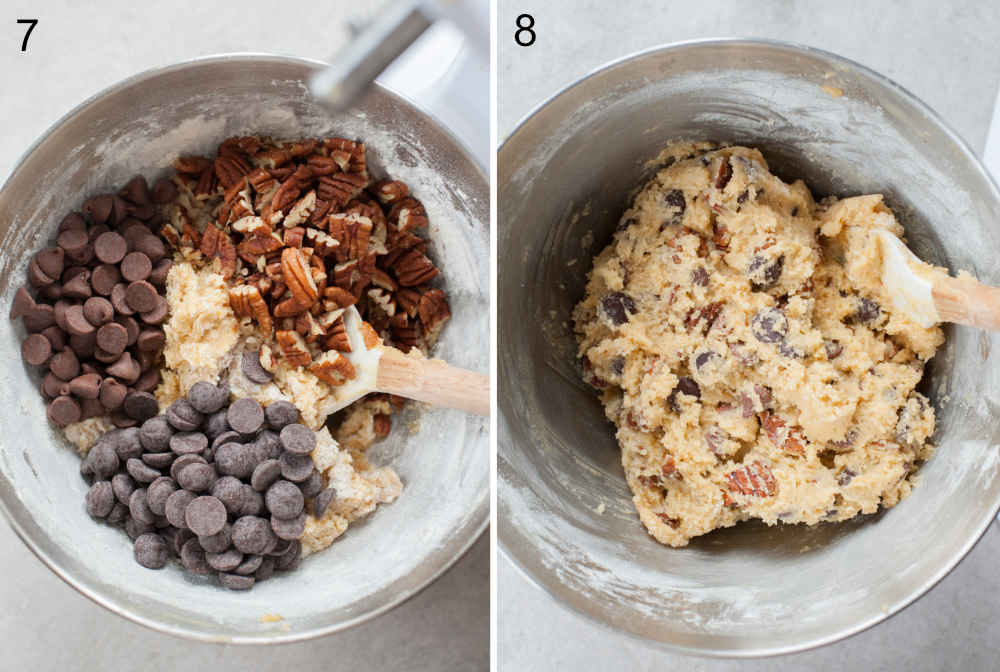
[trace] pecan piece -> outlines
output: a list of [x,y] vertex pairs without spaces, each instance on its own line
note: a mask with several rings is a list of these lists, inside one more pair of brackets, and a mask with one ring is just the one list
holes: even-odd
[[388,216],[388,221],[396,226],[397,230],[401,232],[408,232],[420,227],[427,225],[428,219],[420,201],[412,197],[405,197],[394,204]]
[[302,336],[293,330],[279,330],[275,333],[275,337],[285,359],[293,367],[308,366],[312,361],[312,357]]
[[214,163],[214,172],[220,183],[227,189],[234,186],[240,182],[244,176],[248,175],[253,169],[251,165],[238,154],[232,154],[228,156],[219,156]]
[[430,260],[420,250],[412,249],[406,253],[395,263],[394,270],[399,284],[405,286],[414,286],[427,283],[438,275],[439,271]]
[[324,342],[324,347],[328,350],[334,350],[342,352],[352,352],[345,324],[341,315],[333,323],[328,331],[328,335]]
[[237,232],[245,236],[251,237],[264,236],[270,236],[273,232],[270,226],[267,225],[261,217],[250,215],[241,218],[232,224],[232,229]]
[[390,415],[382,413],[373,415],[373,432],[377,438],[384,438],[390,433],[391,427],[391,422]]
[[237,245],[236,250],[239,257],[248,263],[252,264],[256,264],[258,259],[283,248],[283,242],[272,235],[270,236],[265,236],[246,238]]
[[314,343],[327,334],[326,330],[314,316],[309,312],[303,312],[296,317],[295,324],[295,330],[304,337],[307,343]]
[[236,270],[236,260],[237,254],[236,249],[228,235],[210,223],[206,228],[201,240],[200,250],[207,259],[218,259],[224,277],[229,278],[233,276]]
[[433,341],[446,320],[451,316],[447,300],[443,291],[439,289],[432,289],[423,294],[418,305],[418,311],[425,335],[429,340]]
[[348,291],[338,286],[324,288],[323,294],[325,298],[334,302],[338,308],[346,308],[357,303],[357,297]]
[[363,176],[354,173],[341,172],[319,178],[317,190],[317,195],[321,199],[342,205],[357,197],[362,191],[366,185],[367,181]]
[[295,203],[283,221],[283,226],[289,228],[297,226],[308,221],[316,205],[317,198],[315,190],[310,190]]
[[292,317],[309,310],[309,305],[303,304],[293,296],[280,302],[275,306],[274,315],[277,318],[281,318]]
[[313,155],[307,158],[306,164],[315,176],[319,177],[332,175],[332,174],[341,170],[336,161],[332,158],[320,155]]
[[189,175],[201,175],[207,169],[212,167],[212,162],[207,158],[200,156],[189,156],[185,157],[180,157],[174,160],[173,166],[177,172]]
[[769,467],[758,461],[752,463],[727,474],[728,488],[741,494],[761,497],[772,496],[777,492],[777,483]]
[[339,386],[356,377],[357,373],[350,361],[338,351],[330,350],[324,353],[309,366],[308,370],[322,380],[332,386]]
[[397,306],[403,310],[411,318],[417,317],[419,303],[421,296],[420,292],[416,289],[410,288],[401,288],[396,294]]
[[258,324],[264,334],[269,337],[274,326],[266,304],[258,288],[252,285],[241,285],[229,289],[230,304],[235,314],[240,317],[252,317]]
[[804,455],[804,440],[798,428],[786,428],[786,422],[773,413],[765,411],[760,416],[761,424],[772,444],[786,452],[797,455]]
[[301,248],[307,231],[302,227],[293,227],[285,229],[283,236],[284,245],[287,247]]
[[285,248],[281,255],[281,262],[284,279],[293,297],[302,304],[310,306],[318,299],[318,290],[312,276],[308,263],[304,258],[302,251],[296,248]]
[[386,180],[375,183],[372,187],[371,190],[382,204],[390,204],[400,200],[408,195],[408,188],[406,184],[400,181],[395,181]]

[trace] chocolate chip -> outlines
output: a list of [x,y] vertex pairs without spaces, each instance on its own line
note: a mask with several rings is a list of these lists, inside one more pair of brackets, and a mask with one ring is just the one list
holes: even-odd
[[67,229],[58,235],[57,240],[58,246],[63,249],[66,254],[80,253],[89,243],[89,238],[86,230],[76,229]]
[[87,299],[83,306],[83,312],[86,319],[95,327],[99,327],[110,322],[114,316],[114,309],[110,302],[106,299],[102,297],[92,297]]
[[138,521],[144,523],[151,525],[155,523],[155,514],[149,509],[147,499],[147,488],[136,488],[130,497],[129,502],[129,510],[132,517]]
[[122,277],[129,282],[133,282],[146,280],[152,272],[152,264],[148,256],[141,252],[131,252],[124,256],[120,266]]
[[215,497],[222,501],[228,513],[232,515],[237,515],[243,510],[244,491],[243,484],[239,479],[232,476],[227,475],[219,478],[212,487],[211,494]]
[[199,381],[192,386],[187,397],[191,407],[198,412],[204,414],[212,414],[223,408],[229,398],[229,391],[228,386],[218,386],[205,381]]
[[267,489],[265,497],[265,505],[273,516],[284,519],[291,519],[299,515],[304,507],[304,498],[299,488],[295,484],[285,480],[278,480]]
[[773,259],[760,255],[756,255],[751,259],[746,272],[750,282],[751,288],[754,292],[766,291],[777,285],[781,276],[785,258],[783,254]]
[[173,493],[177,491],[177,485],[172,478],[164,476],[157,479],[150,484],[147,489],[147,504],[150,510],[156,515],[161,516],[165,515],[165,509],[167,500]]
[[635,314],[637,311],[634,301],[629,295],[621,292],[612,292],[601,299],[601,308],[605,316],[615,325],[621,325],[628,321],[630,314]]
[[99,235],[94,241],[94,245],[95,255],[99,261],[105,264],[116,264],[122,261],[127,252],[128,245],[124,238],[119,233],[112,231],[108,231]]
[[247,447],[237,443],[227,443],[219,446],[215,453],[215,462],[220,473],[236,477],[241,479],[249,477],[256,465],[252,451]]
[[250,351],[244,351],[241,362],[241,368],[244,375],[252,382],[259,384],[265,384],[269,382],[273,379],[273,375],[264,369],[260,361],[259,350],[254,350]]
[[620,356],[613,358],[610,362],[609,366],[613,374],[620,377],[623,373],[625,365],[625,358]]
[[132,427],[112,431],[105,435],[110,438],[112,444],[115,452],[120,461],[124,463],[129,459],[140,457],[143,452],[139,436],[139,432],[138,428]]
[[225,507],[219,499],[209,495],[205,495],[195,498],[187,507],[185,513],[185,520],[189,529],[200,537],[205,537],[217,534],[224,528],[227,521],[227,512]]
[[278,538],[288,540],[296,540],[303,535],[305,527],[305,514],[301,513],[293,519],[283,519],[276,517],[272,517],[270,521],[271,529]]
[[92,471],[97,479],[102,480],[110,480],[119,469],[120,462],[119,457],[114,446],[111,441],[99,441],[91,448],[90,462]]
[[[98,347],[109,355],[115,357],[123,353],[128,344],[128,333],[126,328],[122,325],[116,322],[112,322],[104,325],[99,328],[96,335],[96,342]],[[131,371],[127,371],[126,375],[131,375]],[[119,375],[114,372],[110,372],[114,375]]]
[[239,515],[259,515],[265,513],[265,507],[262,494],[253,489],[249,484],[242,484],[243,494],[243,505]]
[[109,411],[119,409],[123,404],[128,393],[128,388],[113,378],[105,378],[101,384],[98,398],[102,406]]
[[[158,370],[152,367],[151,369],[142,374],[134,385],[135,390],[141,392],[148,392],[152,393],[158,386],[160,382],[160,374]],[[145,353],[140,353],[141,355]]]
[[140,332],[140,328],[138,323],[133,317],[121,315],[115,318],[115,322],[125,327],[127,335],[127,346],[131,346],[137,343]]
[[169,553],[167,544],[161,535],[153,533],[146,533],[139,536],[134,543],[134,553],[136,561],[141,565],[147,568],[154,569],[159,569],[165,566]]
[[40,332],[56,323],[54,315],[54,310],[53,306],[42,304],[36,304],[23,318],[23,323],[26,330],[31,333],[35,333]]
[[294,423],[286,426],[281,429],[279,437],[284,448],[290,452],[297,454],[304,455],[311,453],[315,449],[316,443],[316,438],[314,433],[307,427],[298,423]]
[[72,336],[88,336],[95,333],[95,328],[86,318],[84,314],[82,305],[71,305],[65,310],[66,329]]
[[283,571],[291,570],[298,566],[301,556],[301,543],[296,539],[291,541],[291,544],[286,552],[277,558],[276,563],[276,568]]
[[132,493],[136,488],[135,481],[126,473],[116,473],[111,480],[113,492],[118,501],[123,504],[127,505]]
[[70,393],[68,381],[62,380],[50,372],[44,376],[41,387],[44,396],[50,399],[60,396],[69,395]]
[[178,193],[177,188],[169,178],[163,178],[154,183],[153,190],[153,201],[161,205],[171,202],[176,198]]
[[22,286],[15,293],[12,303],[10,313],[10,318],[15,319],[24,317],[34,310],[36,303],[27,289]]
[[60,278],[65,266],[65,254],[63,249],[59,247],[51,247],[43,250],[36,254],[35,259],[40,270],[47,276],[54,280]]
[[187,465],[178,471],[178,483],[185,489],[195,493],[205,492],[211,490],[217,479],[215,468],[208,464],[196,462]]
[[144,323],[151,325],[158,325],[163,323],[166,319],[169,313],[169,305],[166,299],[162,296],[158,296],[154,307],[152,310],[140,313],[140,317]]
[[259,448],[262,459],[276,459],[280,456],[284,449],[278,435],[270,430],[262,430],[253,443]]
[[116,283],[111,290],[110,299],[117,313],[124,315],[132,315],[136,313],[129,305],[126,299],[127,284],[121,283]]
[[58,234],[71,229],[86,230],[87,226],[87,223],[81,212],[71,212],[64,217],[58,228]]
[[329,505],[336,496],[336,489],[332,488],[327,488],[314,497],[313,508],[313,514],[315,518],[320,519],[323,517]]
[[152,524],[143,523],[138,521],[131,517],[126,520],[125,526],[125,530],[128,535],[133,541],[143,534],[154,532],[155,528]]
[[98,399],[101,380],[99,374],[83,374],[70,381],[69,386],[71,393],[81,399]]
[[778,343],[784,340],[788,330],[788,323],[784,314],[776,308],[765,308],[755,313],[751,321],[751,331],[758,340],[763,343]]
[[79,359],[85,360],[93,357],[95,353],[96,343],[96,331],[92,331],[91,333],[82,335],[72,334],[69,339],[69,347],[72,349]]
[[619,222],[616,228],[617,231],[623,231],[638,223],[637,219],[633,215],[628,217],[623,217]]
[[295,482],[301,482],[307,479],[312,472],[314,467],[312,459],[309,455],[300,455],[284,452],[278,460],[281,466],[282,476],[286,479]]
[[151,467],[160,471],[167,470],[171,467],[173,462],[176,458],[176,454],[170,451],[165,451],[161,452],[144,453],[141,458],[144,463]]
[[233,523],[232,530],[232,539],[234,547],[243,554],[262,554],[270,543],[273,536],[271,527],[266,519],[256,516],[242,516]]
[[234,573],[243,576],[248,576],[256,573],[263,563],[265,556],[261,555],[250,555],[244,557],[244,559],[238,567],[234,571]]
[[255,572],[254,577],[257,583],[269,579],[273,575],[275,568],[275,558],[273,557],[265,556],[263,559],[259,569]]
[[147,204],[151,202],[151,194],[148,185],[144,176],[140,175],[136,175],[122,188],[120,195],[132,203],[138,205]]
[[[214,448],[222,444],[217,441],[225,434],[231,431],[228,424],[225,410],[221,410],[207,416],[203,424],[203,428],[206,434],[212,441],[212,447]],[[234,432],[232,440],[239,440],[239,434]]]
[[693,284],[703,287],[707,287],[709,283],[709,275],[704,267],[698,266],[692,272],[692,280]]
[[[134,383],[138,378],[141,372],[139,364],[133,359],[130,353],[126,351],[111,365],[106,368],[106,373],[117,378],[123,383],[127,385]],[[126,413],[131,417],[141,422],[155,414],[155,411],[150,414],[140,413],[135,415],[129,411],[130,407],[129,398],[139,395],[147,395],[141,398],[145,399],[152,396],[147,393],[135,393],[126,398],[125,407]],[[150,408],[148,401],[143,401],[144,408]]]
[[115,495],[111,483],[108,481],[104,480],[95,482],[88,491],[86,498],[86,507],[90,516],[97,518],[104,518],[109,515],[115,503]]
[[113,195],[109,194],[103,194],[87,199],[84,203],[83,208],[83,212],[90,216],[91,220],[98,224],[102,224],[108,221],[112,212],[114,203]]
[[268,424],[272,429],[277,431],[290,424],[297,422],[299,418],[299,411],[291,402],[283,400],[279,400],[267,406],[265,413]]
[[204,417],[188,400],[183,398],[177,400],[169,406],[165,413],[167,421],[176,429],[180,431],[194,431],[198,429]]
[[170,524],[181,529],[186,529],[187,525],[185,517],[185,513],[188,505],[196,498],[196,494],[183,490],[177,490],[169,495],[165,504],[165,515]]
[[210,567],[222,572],[228,572],[236,568],[243,561],[243,553],[236,549],[229,549],[218,553],[212,552],[206,553],[206,559]]
[[126,470],[133,479],[140,483],[150,483],[163,475],[160,471],[149,466],[142,459],[132,458],[126,461]]
[[857,304],[857,308],[854,317],[858,321],[864,323],[868,323],[876,321],[881,316],[881,310],[878,303],[866,297],[859,297]]
[[169,443],[171,450],[178,455],[197,453],[202,453],[208,446],[208,439],[205,434],[198,432],[180,432],[171,437]]
[[664,205],[668,208],[674,210],[663,223],[661,229],[665,226],[679,224],[683,219],[686,208],[686,201],[682,190],[673,189],[668,191],[664,195]]
[[185,454],[177,457],[170,466],[170,475],[176,482],[181,468],[196,463],[207,464],[207,460],[200,454]]
[[[147,392],[132,392],[126,395],[123,406],[125,414],[129,417],[139,422],[143,422],[156,415],[159,409],[158,403],[153,395]],[[108,368],[108,373],[118,376],[112,372],[112,368]],[[128,357],[128,353],[124,353],[122,358]]]
[[264,418],[264,412],[259,402],[249,397],[245,397],[236,400],[229,407],[227,414],[228,421],[233,430],[237,431],[244,435],[251,435],[258,431],[263,426]]
[[28,336],[21,344],[21,355],[25,362],[34,366],[40,366],[48,362],[52,354],[52,349],[51,344],[45,336],[36,333]]
[[157,415],[146,420],[139,429],[139,437],[143,447],[147,450],[152,451],[164,451],[168,449],[170,445],[170,440],[174,433],[174,430],[167,421],[165,417],[161,415]]
[[28,272],[28,281],[31,286],[37,288],[43,288],[52,285],[56,279],[45,274],[39,265],[37,260],[32,260],[29,265]]
[[47,416],[51,422],[60,427],[65,427],[81,419],[81,409],[79,405],[75,400],[68,396],[59,396],[51,401],[48,405],[47,410]]
[[269,487],[277,481],[281,475],[281,469],[280,464],[277,459],[268,459],[259,463],[252,472],[251,479],[251,484],[254,489],[259,492],[267,491]]
[[162,259],[154,265],[148,279],[151,283],[158,287],[163,288],[166,283],[167,277],[172,266],[172,261],[169,259]]
[[111,420],[114,425],[119,428],[130,428],[134,427],[138,424],[137,420],[120,411],[116,411],[111,413]]
[[136,281],[129,284],[125,291],[125,299],[131,309],[140,314],[151,311],[157,307],[158,300],[159,296],[154,286],[150,283],[146,281]]
[[238,574],[226,572],[220,572],[218,575],[220,584],[227,589],[236,591],[249,590],[255,583],[255,578],[252,576],[243,576]]
[[696,381],[689,377],[680,377],[677,384],[668,397],[668,403],[675,412],[680,412],[680,406],[677,399],[678,395],[682,394],[693,397],[697,399],[701,399],[701,392],[700,387]]
[[845,486],[849,484],[853,478],[857,475],[854,471],[849,468],[845,468],[837,477],[837,481],[839,486]]
[[50,342],[53,352],[58,353],[66,348],[67,344],[66,334],[57,325],[53,325],[39,332]]
[[802,359],[806,357],[806,353],[802,349],[792,345],[785,341],[783,341],[778,344],[777,349],[782,356],[793,359]]
[[142,252],[155,264],[166,256],[166,249],[160,238],[155,235],[150,234],[141,237],[137,239],[134,245],[135,251]]
[[207,562],[206,554],[200,543],[197,539],[190,539],[183,544],[180,553],[180,558],[183,565],[187,570],[200,575],[207,575],[213,573]]
[[125,505],[119,502],[116,502],[106,519],[107,523],[115,526],[123,524],[129,516],[127,505]]
[[62,297],[62,286],[57,283],[53,283],[41,289],[40,294],[42,298],[48,301],[56,301]]

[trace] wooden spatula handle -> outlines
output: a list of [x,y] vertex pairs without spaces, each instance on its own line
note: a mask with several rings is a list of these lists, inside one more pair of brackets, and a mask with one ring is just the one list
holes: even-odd
[[376,386],[378,391],[414,399],[435,405],[457,409],[480,415],[489,415],[489,376],[455,367],[439,360],[430,360],[408,357],[396,349],[386,347],[380,359]]
[[1000,288],[984,285],[969,277],[937,279],[932,288],[932,297],[939,316],[942,321],[959,323],[994,331],[1000,330]]

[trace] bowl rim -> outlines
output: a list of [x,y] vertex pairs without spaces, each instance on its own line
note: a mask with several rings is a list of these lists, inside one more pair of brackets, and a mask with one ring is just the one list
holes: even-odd
[[[0,471],[0,510],[17,536],[40,561],[74,590],[110,612],[152,630],[184,639],[217,644],[268,645],[300,642],[346,630],[362,624],[387,612],[419,594],[457,563],[482,536],[490,522],[490,497],[487,489],[472,511],[486,508],[481,515],[471,517],[465,527],[471,534],[444,553],[444,561],[411,590],[399,593],[374,609],[341,622],[313,628],[286,632],[272,631],[236,636],[221,636],[186,626],[169,624],[140,615],[125,604],[105,596],[99,590],[80,581],[64,568],[36,543],[20,520],[13,515],[13,508],[24,508],[4,475]],[[128,87],[169,73],[207,64],[237,62],[251,63],[262,62],[302,65],[312,68],[324,67],[329,64],[321,60],[269,52],[227,52],[200,56],[141,71],[103,88],[63,114],[43,131],[18,158],[0,187],[0,192],[4,191],[37,148],[65,123],[93,104]],[[374,81],[371,86],[383,94],[413,108],[427,119],[458,148],[459,153],[489,186],[488,176],[465,142],[428,110],[406,96]]]
[[[996,500],[984,516],[977,529],[930,578],[914,589],[891,610],[879,612],[867,619],[824,636],[814,637],[798,643],[775,647],[766,645],[745,649],[708,649],[676,644],[646,637],[631,630],[617,627],[599,617],[600,608],[589,612],[557,595],[560,583],[552,578],[535,576],[521,559],[516,542],[512,544],[503,530],[508,521],[501,521],[499,517],[504,493],[516,487],[508,484],[504,488],[499,469],[501,444],[499,428],[504,426],[503,399],[498,393],[497,408],[497,546],[499,553],[515,567],[519,574],[563,609],[597,626],[601,629],[656,648],[673,653],[711,658],[765,658],[808,651],[849,638],[873,627],[910,606],[925,595],[954,569],[980,541],[1000,511],[1000,499]],[[631,61],[681,49],[720,46],[772,47],[792,53],[809,55],[839,63],[894,91],[946,136],[961,152],[992,189],[994,197],[1000,202],[1000,191],[996,181],[970,146],[936,111],[896,81],[856,61],[829,51],[800,43],[776,39],[738,37],[710,37],[672,42],[638,50],[600,65],[560,88],[524,115],[498,144],[496,190],[499,195],[500,166],[503,148],[539,113],[566,93],[593,77]],[[496,358],[499,378],[499,350]]]

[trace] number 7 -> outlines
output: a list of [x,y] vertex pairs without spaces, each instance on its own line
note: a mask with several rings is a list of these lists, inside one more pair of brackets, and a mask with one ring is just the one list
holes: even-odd
[[38,19],[18,19],[17,24],[31,24],[24,36],[21,47],[21,52],[26,52],[29,38],[33,30],[38,23]]

